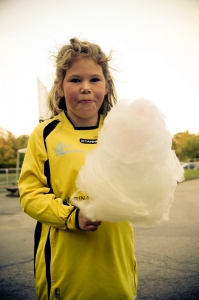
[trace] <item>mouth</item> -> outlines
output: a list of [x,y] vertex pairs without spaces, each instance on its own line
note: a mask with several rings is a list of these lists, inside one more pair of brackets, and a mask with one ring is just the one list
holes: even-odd
[[84,104],[88,104],[94,102],[93,100],[87,99],[82,99],[84,100],[79,100],[78,103]]

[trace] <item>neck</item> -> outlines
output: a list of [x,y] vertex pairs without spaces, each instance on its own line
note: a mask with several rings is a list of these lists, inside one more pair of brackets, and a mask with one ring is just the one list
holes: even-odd
[[95,116],[92,118],[80,118],[77,116],[76,116],[72,118],[69,116],[67,112],[65,112],[66,116],[73,125],[75,127],[91,127],[98,126],[99,122],[99,115]]

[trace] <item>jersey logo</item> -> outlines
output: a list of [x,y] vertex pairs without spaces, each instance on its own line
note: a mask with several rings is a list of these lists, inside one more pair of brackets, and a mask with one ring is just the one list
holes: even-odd
[[62,143],[58,143],[55,149],[54,150],[56,154],[56,156],[58,156],[74,153],[84,153],[84,150],[80,149],[77,149],[73,148],[72,144],[63,145]]
[[86,139],[80,138],[80,142],[84,144],[97,144],[97,139]]

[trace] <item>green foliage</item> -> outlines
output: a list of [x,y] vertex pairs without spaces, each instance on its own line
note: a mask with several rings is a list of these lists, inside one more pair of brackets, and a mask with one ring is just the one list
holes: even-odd
[[177,156],[180,161],[189,161],[192,159],[199,158],[199,135],[193,134],[189,134],[189,132],[187,130],[186,132],[182,132],[178,133],[173,136],[172,145],[172,149],[175,150]]
[[27,146],[28,139],[28,135],[22,135],[17,138],[10,132],[1,128],[0,129],[0,168],[7,168],[16,167],[17,151],[19,149],[26,148]]
[[0,129],[0,163],[3,164],[8,164],[8,163],[12,164],[15,162],[16,158],[16,150],[17,152],[16,144],[16,140],[14,136],[11,132],[4,130],[1,127]]
[[22,149],[27,148],[28,140],[29,136],[27,135],[23,135],[19,136],[16,140],[17,144],[17,149]]
[[184,146],[182,150],[184,155],[187,157],[192,158],[199,158],[199,135],[197,135],[195,136],[187,142],[185,146]]

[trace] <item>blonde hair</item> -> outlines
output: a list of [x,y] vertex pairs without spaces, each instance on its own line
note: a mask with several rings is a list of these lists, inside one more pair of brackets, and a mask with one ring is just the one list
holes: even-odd
[[105,95],[104,100],[99,112],[105,116],[107,115],[111,108],[117,101],[116,93],[114,84],[113,79],[110,73],[108,63],[112,57],[111,52],[108,57],[101,49],[98,45],[84,41],[80,41],[76,38],[70,39],[70,44],[65,45],[61,48],[56,57],[56,75],[55,82],[52,87],[48,95],[47,102],[49,108],[51,113],[51,118],[59,114],[62,110],[66,110],[65,102],[65,98],[59,95],[58,90],[62,88],[63,81],[67,71],[71,66],[73,62],[76,58],[80,56],[93,58],[102,68],[103,73],[108,86],[108,93]]

